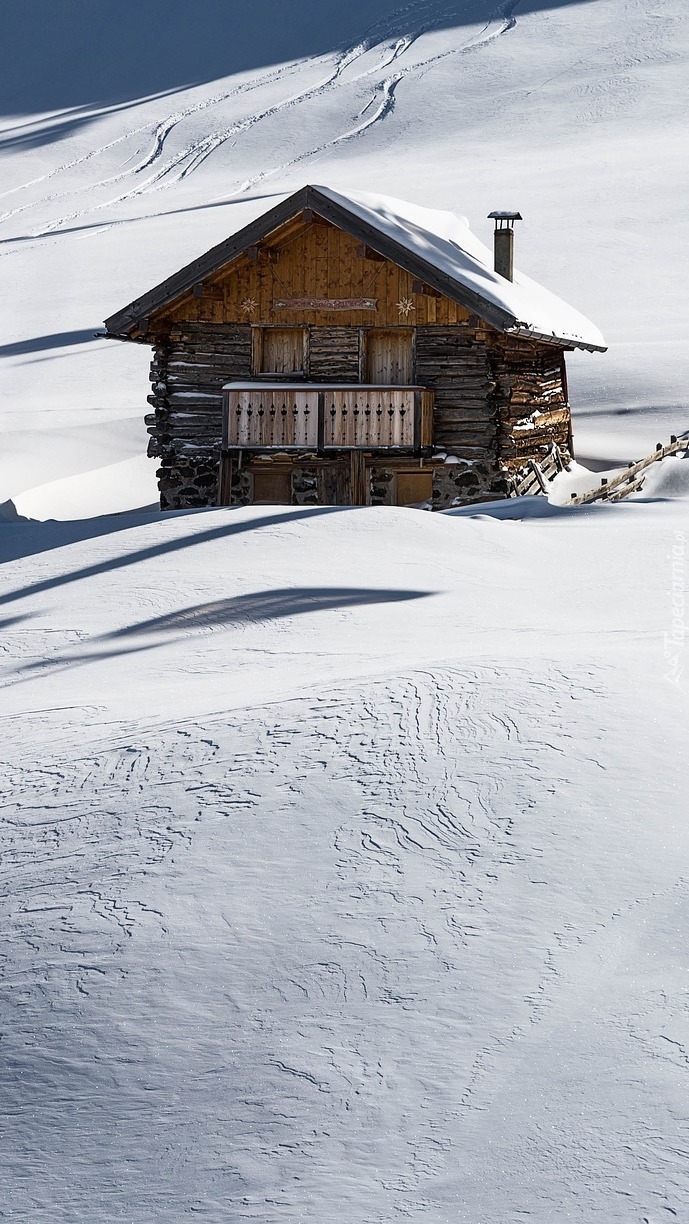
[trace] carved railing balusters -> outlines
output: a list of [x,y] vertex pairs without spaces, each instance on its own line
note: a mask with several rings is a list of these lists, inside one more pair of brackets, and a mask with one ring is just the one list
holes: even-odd
[[[225,387],[225,447],[230,448],[311,450],[320,452],[337,449],[389,449],[414,450],[431,445],[430,414],[432,410],[432,394],[415,387],[365,387],[354,385],[325,387],[312,384],[298,387],[243,385]],[[426,396],[426,412],[423,428],[418,407],[422,396]]]

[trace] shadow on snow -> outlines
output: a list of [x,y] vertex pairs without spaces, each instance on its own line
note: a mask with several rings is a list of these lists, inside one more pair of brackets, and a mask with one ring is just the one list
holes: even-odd
[[[286,6],[282,0],[255,0],[250,4],[233,4],[212,0],[150,0],[120,0],[119,4],[94,4],[92,0],[70,0],[69,4],[48,0],[29,0],[6,15],[0,47],[0,114],[22,116],[47,112],[76,112],[64,117],[60,137],[74,131],[90,117],[76,113],[81,108],[122,107],[135,100],[158,96],[244,72],[320,55],[342,52],[356,45],[367,47],[439,29],[478,24],[594,0],[511,0],[413,0],[410,5],[388,0],[304,0]],[[49,142],[56,138],[48,124],[42,133],[7,132],[6,141]]]
[[[220,526],[157,542],[149,546],[16,588],[0,595],[0,606],[43,593],[102,574],[112,572],[206,543],[212,542],[250,531],[330,514],[358,512],[354,507],[310,507],[291,511],[264,515],[254,519],[225,522]],[[159,522],[158,517],[143,514],[115,516],[107,518],[55,524],[12,523],[5,526],[0,534],[0,543],[5,533],[11,550],[13,541],[18,540],[20,549],[23,532],[28,532],[27,547],[20,551],[12,550],[14,559],[81,541]],[[189,512],[165,514],[164,520],[170,524],[189,517]],[[47,532],[50,542],[35,546]],[[202,509],[202,515],[214,512]]]
[[[156,649],[168,643],[181,641],[193,631],[214,630],[253,625],[309,613],[414,600],[429,597],[433,592],[414,589],[318,588],[284,588],[248,594],[195,605],[120,629],[92,639],[93,644],[116,643],[113,648],[65,654],[25,664],[18,669],[22,674],[59,670],[63,668]],[[125,640],[150,635],[162,635],[162,640],[128,645]]]

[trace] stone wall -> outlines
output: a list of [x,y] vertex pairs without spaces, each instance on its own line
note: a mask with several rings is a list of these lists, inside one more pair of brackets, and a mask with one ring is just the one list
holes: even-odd
[[483,501],[498,499],[509,495],[509,487],[506,476],[495,464],[479,461],[459,460],[455,462],[436,464],[433,469],[433,510],[442,510]]

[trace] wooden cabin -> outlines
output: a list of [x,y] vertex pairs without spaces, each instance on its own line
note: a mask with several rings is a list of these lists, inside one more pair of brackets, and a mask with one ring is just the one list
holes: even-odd
[[564,354],[574,348],[605,350],[598,329],[558,298],[512,271],[513,214],[497,214],[494,255],[479,243],[465,223],[452,215],[380,197],[341,194],[324,187],[307,186],[107,320],[109,337],[153,345],[148,454],[160,459],[158,474],[162,509],[251,503],[377,505],[429,504],[436,509],[509,495],[511,475],[555,444],[564,454],[573,451]]

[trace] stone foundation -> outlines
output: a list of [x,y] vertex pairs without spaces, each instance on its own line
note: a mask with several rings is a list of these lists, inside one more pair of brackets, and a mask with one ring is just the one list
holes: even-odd
[[295,467],[291,473],[292,505],[320,505],[318,483],[318,471],[312,468],[300,467]]
[[505,473],[487,462],[463,460],[435,464],[433,472],[433,510],[439,510],[507,497],[509,493],[509,484]]
[[199,508],[216,505],[217,501],[219,466],[219,449],[202,454],[198,451],[188,458],[183,455],[164,455],[162,465],[157,472],[161,510],[169,510]]
[[[443,510],[509,496],[509,486],[506,473],[488,462],[451,458],[427,463],[426,470],[432,469],[432,510]],[[219,451],[211,450],[202,455],[197,451],[192,456],[166,455],[158,472],[161,509],[170,510],[214,506],[218,504]],[[341,470],[337,479],[333,474],[336,469],[325,464],[308,463],[291,467],[291,504],[299,506],[330,504],[345,504],[346,490]],[[369,504],[373,506],[396,505],[395,484],[396,469],[392,466],[374,464],[369,467]],[[230,505],[247,505],[253,502],[253,480],[250,456],[245,455],[242,466],[232,463]]]

